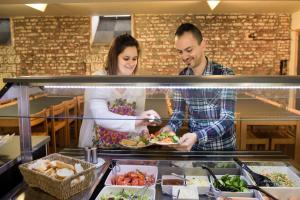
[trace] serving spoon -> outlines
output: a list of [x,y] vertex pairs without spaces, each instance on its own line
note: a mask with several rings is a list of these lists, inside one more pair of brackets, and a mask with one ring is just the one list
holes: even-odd
[[232,159],[240,166],[248,172],[250,173],[254,180],[257,185],[260,186],[274,187],[279,186],[273,182],[267,177],[263,175],[257,173],[251,170],[245,163],[242,162],[237,158]]

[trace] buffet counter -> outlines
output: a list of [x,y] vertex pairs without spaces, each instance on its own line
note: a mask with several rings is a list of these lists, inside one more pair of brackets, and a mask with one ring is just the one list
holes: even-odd
[[[0,148],[0,184],[1,188],[0,197],[17,185],[18,183],[22,181],[22,177],[18,169],[18,165],[21,163],[20,136],[11,136],[11,138],[4,144]],[[47,145],[50,140],[50,136],[32,136],[32,148],[33,158],[36,159],[47,155]]]
[[[257,151],[253,152],[247,151],[225,152],[180,152],[174,151],[152,150],[147,148],[142,150],[102,150],[98,149],[97,155],[105,160],[105,162],[101,167],[94,169],[94,178],[90,184],[89,188],[71,197],[71,199],[95,199],[101,190],[102,190],[113,167],[120,165],[135,165],[152,166],[158,168],[157,180],[155,188],[155,199],[164,200],[172,199],[172,195],[166,195],[162,193],[162,188],[159,182],[163,175],[169,174],[173,172],[180,174],[186,173],[192,175],[199,174],[203,174],[203,169],[200,168],[201,165],[213,166],[218,165],[222,169],[215,171],[220,174],[227,173],[239,174],[241,170],[232,159],[233,157],[237,157],[244,161],[255,163],[262,166],[266,165],[279,166],[283,166],[289,168],[299,176],[299,172],[291,165],[289,163],[288,157],[277,151]],[[33,200],[38,199],[55,199],[55,198],[38,189],[29,187],[26,183],[22,183],[18,188],[7,195],[7,198],[16,199],[29,199]],[[84,160],[84,150],[80,148],[67,148],[59,152],[63,155]],[[200,199],[215,199],[213,196],[205,195],[200,195]]]

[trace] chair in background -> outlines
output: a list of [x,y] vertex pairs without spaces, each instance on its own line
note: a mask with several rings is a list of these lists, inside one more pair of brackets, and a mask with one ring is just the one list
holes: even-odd
[[[278,129],[278,131],[270,136],[271,150],[281,150],[286,154],[292,154],[292,158],[294,156],[294,152],[296,140],[296,132],[297,127],[295,126],[279,126]],[[289,147],[292,147],[292,153],[289,152]]]
[[256,134],[251,131],[250,131],[248,132],[247,133],[247,138],[246,140],[247,150],[269,150],[270,142],[269,138],[263,137],[258,137],[257,134]]
[[47,96],[49,95],[45,92],[41,92],[41,93],[34,94],[33,97],[35,99],[36,99]]
[[73,124],[74,130],[74,136],[76,147],[78,143],[78,138],[79,134],[78,129],[78,123],[77,116],[78,114],[77,99],[75,96],[72,100],[64,101],[65,107],[66,107],[67,125],[68,131],[67,129],[68,135],[71,135],[71,128]]
[[54,152],[56,152],[56,134],[58,133],[64,136],[64,146],[66,146],[70,144],[70,137],[68,134],[66,110],[65,104],[63,103],[59,103],[61,104],[54,105],[50,107],[51,126],[51,138]]
[[77,126],[78,124],[78,130],[80,130],[81,125],[83,116],[84,114],[84,96],[78,96],[76,97],[77,101],[77,111],[78,121]]
[[48,116],[48,112],[47,109],[43,109],[43,110],[30,116],[30,120],[32,135],[37,136],[48,136],[48,124],[47,120]]
[[17,100],[15,99],[10,99],[8,100],[0,101],[0,108],[2,108],[13,105],[17,104]]
[[[49,135],[48,130],[48,119],[47,119],[49,115],[49,110],[47,109],[43,109],[43,110],[30,116],[31,132],[32,136],[47,136]],[[47,152],[49,149],[49,142],[47,145]]]

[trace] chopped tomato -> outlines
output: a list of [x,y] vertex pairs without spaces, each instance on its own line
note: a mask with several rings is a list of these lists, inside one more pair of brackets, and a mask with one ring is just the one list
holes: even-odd
[[139,180],[138,183],[139,186],[144,186],[145,184],[145,180]]

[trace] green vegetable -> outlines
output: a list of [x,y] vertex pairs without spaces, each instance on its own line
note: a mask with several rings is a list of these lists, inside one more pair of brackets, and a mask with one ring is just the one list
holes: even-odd
[[178,136],[174,135],[172,138],[174,143],[177,143],[179,140]]
[[[219,179],[219,181],[220,183],[227,188],[228,188],[228,191],[241,192],[248,192],[248,189],[246,188],[247,184],[248,183],[244,180],[239,177],[241,176],[234,175],[236,176],[231,176],[227,174],[223,176]],[[219,189],[222,188],[222,187],[215,182],[214,181],[214,186]]]
[[[110,192],[110,194],[105,195],[101,196],[99,200],[125,200],[130,198],[128,197],[133,197],[134,194],[136,194],[136,192],[132,190],[128,189],[123,189],[122,191],[118,192]],[[136,196],[138,197],[134,199],[137,200],[149,200],[150,198],[150,197],[146,192],[146,194],[142,196],[140,195]]]

